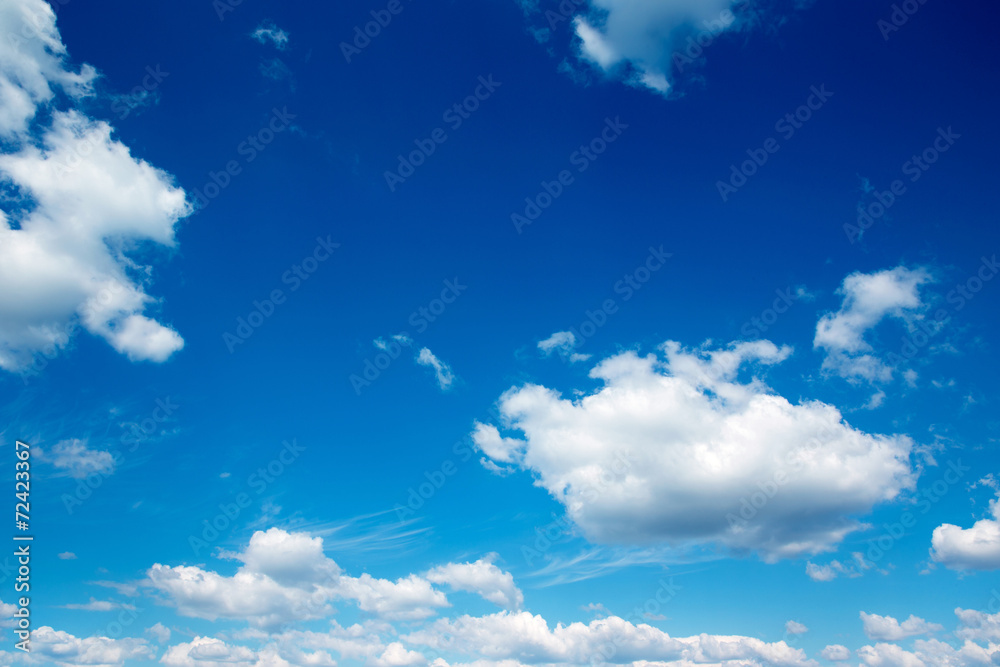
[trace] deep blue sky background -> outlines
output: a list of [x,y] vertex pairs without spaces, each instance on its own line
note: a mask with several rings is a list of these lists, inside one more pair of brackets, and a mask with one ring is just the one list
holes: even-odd
[[[933,303],[1000,249],[995,217],[998,89],[995,9],[976,2],[929,0],[903,28],[884,42],[875,23],[892,11],[886,2],[818,1],[775,28],[719,37],[681,98],[668,100],[591,71],[583,84],[557,70],[573,51],[566,23],[539,45],[516,2],[406,3],[404,11],[348,65],[337,47],[376,5],[356,1],[305,6],[245,1],[220,22],[210,2],[156,3],[74,0],[58,10],[58,25],[73,62],[93,64],[103,76],[86,112],[110,122],[133,154],[169,172],[189,193],[235,158],[244,169],[208,208],[182,221],[175,250],[152,249],[157,318],[183,334],[186,346],[166,364],[134,363],[87,334],[27,385],[13,373],[0,378],[8,435],[44,445],[75,437],[107,451],[121,450],[122,422],[141,421],[166,396],[180,406],[162,434],[143,442],[71,517],[60,499],[77,481],[40,476],[34,494],[37,540],[35,609],[46,623],[84,637],[107,621],[56,607],[106,593],[86,581],[140,579],[151,563],[207,563],[191,554],[186,538],[292,437],[308,449],[262,498],[281,507],[273,524],[315,529],[390,509],[446,459],[506,389],[529,381],[566,391],[597,389],[588,366],[539,356],[537,341],[579,324],[608,297],[622,307],[580,350],[600,359],[625,348],[648,353],[668,338],[690,346],[739,340],[742,325],[771,305],[776,289],[803,285],[816,299],[796,302],[763,337],[795,347],[794,357],[765,375],[770,386],[790,400],[820,399],[840,407],[851,424],[868,432],[908,434],[925,444],[940,436],[975,468],[970,483],[996,468],[997,284],[989,284],[942,333],[955,353],[923,352],[911,363],[926,381],[914,390],[897,381],[879,411],[860,410],[872,391],[820,373],[821,354],[811,348],[817,317],[841,306],[836,290],[846,275],[906,265],[930,267],[939,280],[926,291]],[[504,479],[482,469],[475,454],[405,528],[424,531],[381,551],[346,548],[332,556],[346,569],[394,579],[435,564],[496,551],[525,590],[529,608],[554,623],[581,620],[580,606],[597,600],[622,616],[644,600],[667,567],[685,591],[660,627],[673,634],[747,634],[776,642],[790,617],[811,627],[799,645],[812,653],[831,643],[862,644],[858,609],[904,618],[911,613],[951,628],[954,607],[984,608],[995,572],[961,577],[943,567],[923,576],[931,530],[945,521],[967,526],[983,512],[963,486],[954,488],[892,553],[892,572],[821,584],[804,577],[802,559],[768,565],[753,557],[630,566],[598,578],[543,588],[519,550],[561,507],[523,471]],[[841,226],[854,220],[863,178],[885,191],[907,160],[950,126],[962,138],[854,245]],[[396,192],[388,192],[382,173],[442,123],[441,114],[490,74],[503,85]],[[538,220],[518,234],[509,220],[611,117],[629,128]],[[822,85],[835,94],[727,203],[720,200],[715,183],[775,133],[774,123]],[[378,352],[371,340],[405,331],[448,363],[459,378],[455,389],[439,392],[429,372],[403,355],[357,396],[348,378]],[[305,256],[327,235],[342,246],[232,354],[221,338]],[[155,104],[117,120],[108,94],[128,92],[156,64],[168,73]],[[294,113],[295,122],[249,165],[236,152],[239,143],[266,123],[274,107]],[[612,287],[660,244],[674,257],[625,303]],[[468,290],[420,335],[406,321],[456,277]],[[289,32],[290,49],[279,53],[247,37],[266,18]],[[217,544],[231,550],[245,544],[262,509],[256,505]],[[283,59],[292,76],[279,82],[262,76],[257,65],[274,57]],[[901,332],[891,326],[878,334],[884,351],[898,350]],[[899,505],[878,508],[868,521],[877,526],[899,516]],[[859,534],[831,557],[848,558],[872,534]],[[173,619],[168,609],[151,605],[142,624]],[[952,378],[958,388],[935,390],[927,382]],[[567,555],[587,546],[581,539],[562,547]],[[213,624],[184,618],[198,633]],[[392,527],[392,513],[370,520]],[[942,472],[929,468],[920,487]]]

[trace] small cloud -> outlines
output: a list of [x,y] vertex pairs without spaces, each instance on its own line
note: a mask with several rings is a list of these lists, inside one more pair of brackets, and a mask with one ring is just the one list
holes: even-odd
[[491,473],[501,477],[504,477],[514,472],[514,467],[506,466],[501,467],[485,457],[481,457],[480,462],[482,466]]
[[441,389],[446,390],[451,387],[455,379],[452,369],[445,363],[435,356],[427,347],[421,349],[415,361],[420,365],[431,367],[435,372],[436,379]]
[[921,287],[936,280],[927,270],[920,268],[912,270],[902,266],[866,274],[857,271],[847,276],[838,290],[843,299],[839,311],[823,315],[817,323],[813,347],[824,352],[823,371],[838,375],[852,382],[887,383],[891,381],[894,368],[877,357],[867,335],[884,321],[894,319],[909,324],[920,319],[927,306],[921,295]]
[[577,340],[575,334],[570,331],[561,331],[553,334],[548,338],[538,342],[537,347],[545,356],[549,356],[554,352],[558,353],[561,357],[567,358],[572,363],[589,359],[591,355],[571,352],[577,345]]
[[62,560],[74,560],[78,558],[75,553],[67,551],[68,552],[63,552],[58,554],[58,558]]
[[1000,492],[1000,483],[992,472],[969,486],[969,490],[972,490],[978,487],[983,487],[992,489],[997,492]]
[[171,635],[171,631],[161,623],[157,622],[155,625],[145,630],[145,634],[156,639],[159,644],[166,644],[169,640]]
[[811,302],[816,299],[816,295],[806,289],[806,286],[799,285],[795,287],[795,300],[805,302]]
[[804,634],[808,632],[808,628],[804,624],[797,622],[793,620],[786,621],[785,628],[786,632],[791,635],[799,635]]
[[225,479],[230,477],[231,473],[227,472],[222,472],[224,473],[220,473],[219,477],[222,479]]
[[886,395],[884,391],[879,390],[872,395],[867,403],[863,407],[863,409],[870,410],[876,409],[882,405]]
[[821,657],[827,660],[836,662],[849,660],[851,656],[851,651],[846,647],[842,645],[828,645],[820,653]]
[[37,460],[48,463],[74,479],[83,479],[92,474],[110,475],[114,471],[115,465],[111,452],[88,449],[86,440],[71,439],[58,442],[49,452],[39,447],[34,450]]
[[590,603],[581,607],[582,610],[599,616],[610,616],[611,612],[601,603]]
[[271,20],[264,20],[249,36],[263,45],[271,44],[280,51],[286,50],[289,42],[289,36],[287,32],[279,28]]

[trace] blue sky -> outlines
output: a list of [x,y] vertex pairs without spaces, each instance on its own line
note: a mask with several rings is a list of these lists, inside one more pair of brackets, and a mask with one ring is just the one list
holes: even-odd
[[[18,650],[11,622],[5,623],[0,663],[52,665],[365,665],[370,667],[572,665],[974,666],[1000,663],[1000,487],[995,416],[1000,235],[994,223],[998,91],[992,9],[968,2],[526,0],[445,5],[398,0],[302,6],[223,0],[176,4],[11,0],[0,6],[0,382],[5,485],[15,486],[15,440],[31,444],[31,653]],[[0,562],[4,616],[18,609],[11,555]]]

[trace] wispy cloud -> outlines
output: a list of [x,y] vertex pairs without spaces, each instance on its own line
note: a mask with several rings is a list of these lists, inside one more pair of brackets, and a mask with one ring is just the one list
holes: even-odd
[[270,44],[279,50],[286,50],[289,43],[289,34],[284,30],[280,28],[271,20],[263,20],[258,26],[250,35],[256,41],[264,45]]

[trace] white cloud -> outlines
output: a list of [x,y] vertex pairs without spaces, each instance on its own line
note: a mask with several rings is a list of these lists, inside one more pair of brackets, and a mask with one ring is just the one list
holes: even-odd
[[827,551],[862,525],[854,518],[914,487],[916,475],[908,459],[914,443],[906,436],[870,435],[849,426],[835,407],[814,400],[792,404],[756,379],[741,384],[736,378],[741,367],[753,362],[764,365],[778,364],[792,352],[766,341],[734,344],[725,349],[686,351],[672,341],[660,347],[666,359],[627,352],[602,360],[589,374],[605,383],[601,389],[571,401],[549,388],[530,384],[510,389],[500,399],[499,408],[511,430],[523,432],[523,437],[503,437],[495,426],[477,424],[471,437],[486,456],[534,472],[538,484],[566,507],[567,513],[591,542],[628,544],[721,545],[737,550],[755,550],[769,560]]
[[[54,108],[55,90],[67,91],[70,103],[88,95],[96,72],[86,65],[78,73],[66,68],[65,53],[50,6],[42,0],[15,0],[0,7],[0,33],[8,36],[0,47],[0,136],[4,146],[0,159],[0,175],[22,198],[9,200],[0,211],[0,369],[23,372],[40,352],[52,357],[68,345],[78,324],[133,360],[163,361],[183,346],[183,339],[174,330],[142,314],[155,300],[143,291],[153,267],[139,264],[132,255],[141,246],[175,246],[174,225],[192,210],[169,175],[132,156],[124,145],[112,137],[112,129],[106,122],[93,120],[78,111]],[[33,124],[38,109],[52,113]]]
[[62,560],[74,560],[78,558],[75,553],[66,551],[68,552],[63,552],[58,554],[57,557]]
[[447,584],[453,589],[475,593],[501,607],[508,609],[519,609],[523,603],[523,594],[517,587],[511,574],[502,570],[492,563],[497,554],[492,554],[475,562],[459,563],[452,563],[432,569],[425,577],[430,581],[437,584]]
[[959,650],[939,640],[915,640],[913,652],[907,651],[895,644],[879,643],[874,646],[866,646],[858,649],[857,654],[868,667],[981,667],[997,664],[995,656],[1000,648],[994,644],[984,648],[967,640]]
[[572,363],[588,360],[592,355],[571,352],[577,345],[576,335],[571,331],[560,331],[553,334],[548,338],[538,342],[537,347],[545,356],[549,356],[554,352],[567,359]]
[[49,450],[39,447],[35,448],[35,455],[38,460],[46,462],[74,479],[82,479],[92,474],[110,475],[115,469],[114,458],[110,452],[89,449],[85,440],[71,439],[58,442]]
[[827,565],[818,565],[811,562],[807,562],[806,569],[806,573],[812,580],[824,582],[831,581],[838,576],[838,571],[835,566],[840,564],[835,561]]
[[288,47],[289,37],[287,32],[280,28],[273,22],[269,20],[265,20],[249,35],[258,42],[265,45],[269,43],[279,50],[284,50]]
[[573,22],[576,36],[579,40],[579,56],[607,73],[622,77],[632,85],[647,87],[661,94],[668,94],[677,75],[703,58],[704,49],[722,33],[735,31],[748,27],[750,23],[736,8],[747,5],[743,0],[669,0],[639,3],[628,0],[591,0],[589,16],[577,16]]
[[634,661],[687,661],[703,663],[737,660],[768,663],[780,667],[812,665],[802,650],[789,647],[785,642],[767,643],[752,637],[707,635],[685,638],[673,638],[662,631],[645,624],[635,625],[616,616],[595,620],[586,625],[577,622],[566,625],[558,624],[551,630],[543,617],[525,612],[505,612],[481,617],[462,616],[456,619],[440,619],[425,628],[403,636],[404,641],[437,649],[445,648],[491,661],[512,660],[527,664],[561,663],[570,664],[590,664],[595,657],[606,656],[609,649],[613,649],[614,662],[627,664]]
[[898,641],[910,637],[936,632],[943,629],[941,625],[928,622],[921,618],[912,615],[901,623],[891,616],[882,616],[875,614],[869,614],[862,611],[860,616],[865,634],[872,640]]
[[900,266],[868,274],[856,272],[846,277],[838,291],[844,298],[839,311],[825,315],[818,321],[814,341],[814,347],[825,351],[823,369],[850,380],[862,379],[871,382],[888,382],[892,377],[893,368],[872,354],[874,348],[864,337],[887,317],[910,322],[917,318],[925,306],[921,299],[919,291],[922,285],[932,282],[932,276],[924,269],[913,270]]
[[997,498],[991,500],[989,506],[992,519],[983,519],[976,522],[971,528],[965,529],[952,524],[943,524],[934,529],[932,536],[931,558],[949,568],[956,570],[991,570],[1000,569],[1000,494]]
[[958,637],[967,640],[1000,642],[1000,612],[991,614],[981,611],[956,608],[955,613],[962,625],[955,633]]
[[428,348],[424,347],[419,352],[416,358],[416,362],[420,365],[427,366],[433,369],[439,386],[443,390],[448,389],[454,383],[455,378],[451,368],[432,353]]
[[820,653],[821,657],[829,661],[845,661],[850,659],[851,652],[846,646],[836,644],[826,646]]
[[145,634],[152,637],[160,644],[164,644],[169,641],[171,634],[171,630],[162,624],[163,623],[158,622],[156,624],[146,629]]
[[264,575],[282,585],[293,586],[328,582],[341,573],[340,567],[331,559],[327,558],[323,552],[323,540],[319,537],[313,538],[303,533],[291,533],[272,527],[267,532],[255,532],[243,553],[232,555],[236,559],[242,561],[246,570]]
[[[259,627],[275,626],[283,622],[321,617],[330,610],[327,605],[330,596],[321,590],[282,586],[267,576],[240,568],[231,578],[193,566],[169,566],[155,564],[147,571],[148,585],[165,594],[180,615],[207,619],[213,621],[219,618],[243,619]],[[313,592],[318,593],[316,598],[311,597]]]
[[66,68],[65,59],[67,53],[55,24],[55,14],[49,4],[41,0],[20,0],[3,3],[0,7],[0,31],[6,36],[0,45],[0,117],[0,137],[25,133],[39,106],[53,101],[55,90],[63,90],[73,99],[80,99],[92,93],[92,83],[97,73],[92,67],[84,65],[78,73]]
[[31,641],[31,653],[59,665],[91,665],[116,666],[124,665],[129,660],[152,660],[155,656],[145,640],[129,638],[117,639],[97,636],[85,638],[80,638],[63,631],[57,631],[49,626],[42,626],[32,630]]
[[193,566],[169,566],[154,564],[147,572],[146,584],[165,594],[181,615],[214,620],[218,618],[243,619],[258,627],[272,627],[289,621],[322,618],[330,612],[330,602],[337,599],[353,599],[362,610],[390,619],[421,619],[434,614],[434,608],[448,605],[445,595],[432,587],[430,582],[414,575],[394,581],[372,578],[367,572],[356,578],[344,575],[337,564],[322,552],[322,538],[272,528],[267,531],[256,531],[242,553],[221,555],[242,561],[243,565],[230,577]]
[[879,643],[874,646],[865,646],[857,650],[858,657],[869,667],[926,667],[925,663],[915,655],[894,644]]
[[414,575],[399,579],[395,582],[383,579],[377,579],[365,573],[358,578],[342,577],[338,586],[338,592],[341,596],[356,600],[361,610],[374,613],[380,617],[395,620],[413,620],[426,618],[434,614],[434,608],[448,605],[445,595],[439,591],[435,590],[427,580]]
[[379,657],[373,659],[368,663],[373,667],[408,667],[412,665],[421,665],[426,663],[426,659],[421,653],[406,649],[400,642],[393,642],[386,647],[384,651]]
[[[291,665],[326,665],[331,667],[336,664],[325,654],[315,654],[307,655],[295,650],[286,652],[270,645],[256,651],[247,647],[230,644],[217,638],[197,636],[192,641],[171,646],[165,653],[159,662],[170,667],[291,667]],[[298,658],[293,664],[287,658]]]
[[786,621],[785,628],[786,632],[791,635],[797,635],[804,634],[808,632],[808,628],[804,624],[797,622],[793,620]]

